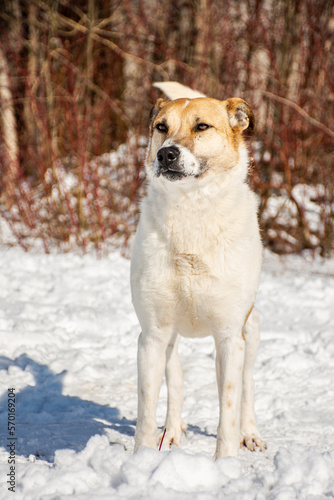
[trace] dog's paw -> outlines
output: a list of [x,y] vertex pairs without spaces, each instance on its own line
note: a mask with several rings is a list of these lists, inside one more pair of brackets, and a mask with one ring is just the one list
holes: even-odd
[[186,436],[187,424],[183,423],[182,421],[179,425],[169,426],[165,427],[163,432],[159,435],[158,444],[159,448],[161,445],[161,441],[164,446],[169,446],[171,449],[172,445],[179,446],[181,439],[182,434],[183,432]]
[[268,448],[266,443],[260,435],[252,434],[248,434],[242,433],[240,440],[240,447],[246,447],[248,450],[253,451],[263,451]]

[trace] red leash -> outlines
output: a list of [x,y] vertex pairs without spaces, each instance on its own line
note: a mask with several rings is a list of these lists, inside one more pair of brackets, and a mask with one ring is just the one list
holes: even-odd
[[165,428],[162,436],[159,448],[159,452],[160,451],[163,443],[166,432],[166,428]]

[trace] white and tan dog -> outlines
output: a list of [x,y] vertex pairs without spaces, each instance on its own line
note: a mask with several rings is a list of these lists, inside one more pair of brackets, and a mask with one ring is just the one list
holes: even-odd
[[165,426],[167,442],[178,445],[185,426],[181,419],[183,392],[183,377],[177,351],[179,335],[190,337],[213,336],[216,344],[216,371],[219,394],[220,411],[215,458],[237,455],[241,443],[251,450],[266,448],[256,425],[254,410],[253,367],[259,340],[258,319],[254,304],[260,274],[262,250],[257,219],[257,201],[246,182],[249,160],[242,134],[243,130],[255,127],[253,113],[246,102],[236,97],[223,101],[202,97],[199,93],[173,82],[158,85],[169,98],[182,97],[170,102],[159,99],[152,112],[151,131],[146,163],[146,172],[149,183],[147,194],[142,203],[140,221],[133,249],[131,268],[131,281],[133,302],[142,330],[138,345],[138,418],[135,436],[135,451],[141,446],[156,447],[158,442],[156,419],[156,411],[161,383],[165,370],[168,390],[168,406]]

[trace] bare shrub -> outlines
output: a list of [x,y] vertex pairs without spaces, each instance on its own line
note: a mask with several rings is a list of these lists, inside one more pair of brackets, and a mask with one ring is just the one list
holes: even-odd
[[[334,115],[334,3],[324,0],[277,1],[261,0],[227,0],[223,2],[176,0],[164,3],[153,0],[89,0],[49,2],[41,0],[15,0],[4,4],[0,16],[0,58],[1,104],[0,139],[0,214],[4,225],[9,228],[18,243],[27,249],[38,240],[48,252],[52,247],[106,250],[111,243],[126,247],[135,230],[138,217],[138,201],[143,188],[143,162],[149,112],[153,102],[160,94],[152,86],[153,81],[176,80],[217,98],[241,96],[251,104],[257,118],[256,133],[248,140],[253,159],[249,180],[260,197],[260,219],[264,243],[275,252],[284,253],[311,249],[327,256],[334,253],[334,170],[333,166],[334,134],[332,119]],[[9,125],[4,113],[12,117]]]

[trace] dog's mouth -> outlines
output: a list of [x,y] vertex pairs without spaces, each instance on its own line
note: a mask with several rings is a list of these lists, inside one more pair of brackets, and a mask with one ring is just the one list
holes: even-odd
[[183,172],[179,170],[174,170],[170,168],[160,168],[157,174],[157,178],[161,175],[165,178],[170,181],[174,181],[181,180],[187,177],[187,175]]

